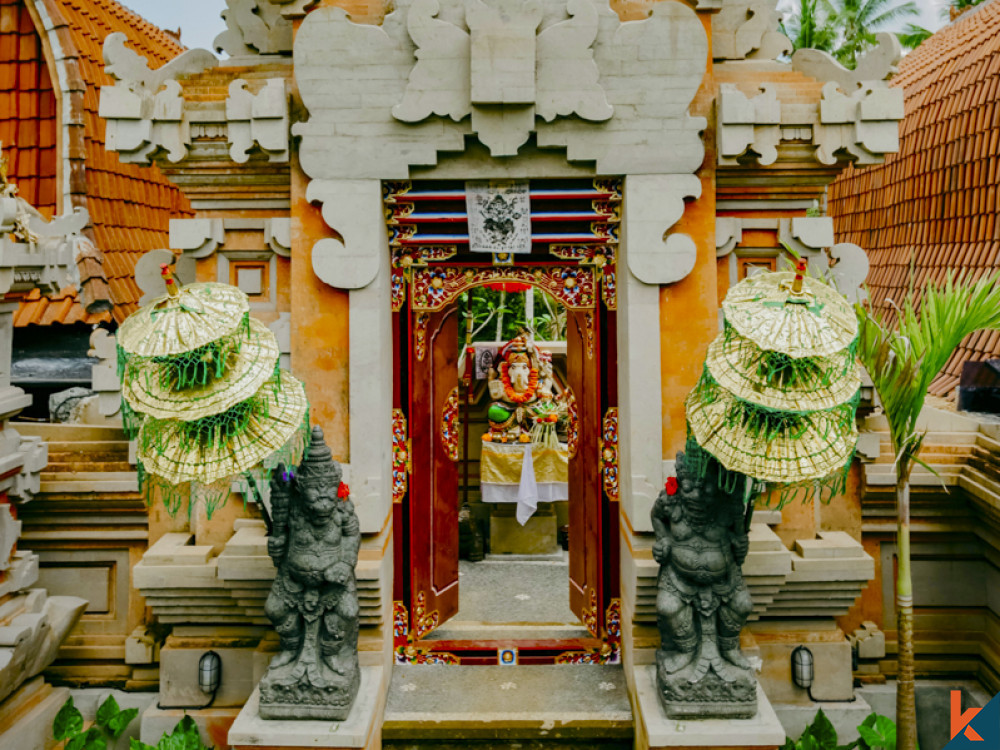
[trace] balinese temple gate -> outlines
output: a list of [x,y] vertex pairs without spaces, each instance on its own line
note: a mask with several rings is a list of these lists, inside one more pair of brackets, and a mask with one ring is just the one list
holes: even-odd
[[[197,216],[171,222],[171,245],[179,279],[232,283],[250,296],[252,314],[276,332],[287,368],[306,385],[312,416],[343,469],[361,526],[359,564],[361,694],[338,735],[344,747],[378,747],[394,672],[428,664],[616,667],[639,748],[711,743],[679,742],[656,699],[651,666],[658,643],[651,509],[686,441],[684,398],[699,378],[707,346],[720,330],[719,304],[727,289],[755,269],[780,269],[783,242],[854,295],[868,268],[863,249],[834,243],[832,221],[824,216],[825,188],[846,164],[870,165],[897,148],[903,91],[885,87],[900,49],[888,35],[852,72],[815,50],[792,52],[771,0],[628,0],[609,6],[599,0],[398,0],[391,11],[379,1],[228,0],[227,31],[215,41],[228,60],[195,49],[154,71],[115,33],[105,43],[106,70],[117,82],[101,91],[108,145],[125,161],[155,164],[188,195]],[[174,628],[160,650],[162,706],[190,704],[197,685],[191,662],[212,648],[222,656],[223,685],[213,707],[242,711],[228,737],[233,747],[314,746],[308,722],[261,722],[247,701],[275,646],[262,606],[274,574],[257,512],[234,500],[212,517],[151,515],[149,551],[133,577],[159,621]],[[512,335],[463,354],[470,295],[485,286],[553,301],[566,317],[563,340],[519,342],[524,360],[549,371],[564,410],[556,439],[568,463],[568,501],[542,501],[523,527],[499,503],[477,515],[490,556],[482,563],[459,561],[462,466],[502,439],[482,441],[491,396],[485,373],[462,380],[464,358],[485,349],[497,357]],[[813,689],[814,698],[852,699],[850,646],[839,623],[873,573],[873,561],[853,538],[823,522],[821,509],[811,504],[757,515],[744,572],[755,604],[743,651],[762,659],[761,686],[770,701],[807,700],[789,678],[789,654],[799,632],[809,631],[825,677]],[[524,627],[462,635],[459,593],[474,565],[489,565],[501,547],[526,565],[534,554],[568,563],[569,606],[578,629]],[[755,729],[717,745],[771,747],[784,741],[766,698]],[[154,295],[163,251],[153,251],[136,269],[140,286]],[[521,235],[514,245],[485,248],[474,236],[484,228]],[[178,575],[200,582],[181,592]],[[565,537],[565,556],[554,543],[558,528]]]

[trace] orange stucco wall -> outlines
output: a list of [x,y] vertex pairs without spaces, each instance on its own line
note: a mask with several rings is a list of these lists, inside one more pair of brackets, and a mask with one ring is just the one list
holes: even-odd
[[348,422],[349,376],[349,319],[348,292],[332,288],[317,277],[312,268],[311,249],[316,240],[335,235],[324,222],[319,208],[309,203],[304,196],[308,181],[296,162],[292,169],[291,212],[292,218],[292,258],[290,278],[291,328],[291,356],[293,374],[304,383],[310,404],[312,424],[322,426],[335,460],[349,462]]
[[[689,235],[697,245],[698,253],[695,269],[683,281],[661,288],[660,294],[661,368],[664,458],[672,458],[678,450],[683,449],[686,438],[686,424],[684,400],[700,375],[707,348],[718,333],[718,275],[715,248],[715,170],[716,158],[714,120],[712,102],[715,95],[715,85],[709,48],[707,73],[691,108],[691,115],[705,117],[709,124],[704,134],[705,158],[698,174],[702,184],[702,195],[698,200],[688,202],[684,215],[671,231]],[[711,40],[710,14],[699,14],[708,36]]]

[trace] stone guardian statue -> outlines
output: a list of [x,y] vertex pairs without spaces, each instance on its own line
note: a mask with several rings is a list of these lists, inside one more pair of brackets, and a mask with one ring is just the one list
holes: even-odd
[[359,613],[355,574],[360,542],[359,520],[341,479],[341,467],[333,459],[320,427],[313,428],[308,456],[292,475],[279,466],[271,483],[273,529],[267,548],[278,570],[265,609],[280,638],[280,649],[260,682],[260,716],[265,719],[317,719],[341,721],[347,718],[361,682],[357,649]]
[[721,489],[714,468],[701,477],[682,452],[677,454],[676,477],[658,497],[651,514],[656,538],[652,554],[660,566],[656,606],[661,645],[656,658],[658,691],[666,713],[672,718],[752,718],[756,713],[756,677],[740,649],[740,632],[752,610],[752,601],[740,570],[749,548],[742,499]]

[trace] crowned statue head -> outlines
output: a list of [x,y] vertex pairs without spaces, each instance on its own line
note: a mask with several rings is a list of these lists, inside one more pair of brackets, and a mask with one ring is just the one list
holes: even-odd
[[338,495],[342,474],[339,464],[333,460],[330,448],[327,446],[322,428],[315,425],[312,430],[308,454],[298,467],[294,483],[300,493],[311,521],[318,524],[328,521],[341,500]]

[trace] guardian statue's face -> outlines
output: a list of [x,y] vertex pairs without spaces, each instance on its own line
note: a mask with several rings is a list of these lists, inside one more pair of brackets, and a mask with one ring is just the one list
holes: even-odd
[[518,361],[509,365],[508,370],[508,374],[513,390],[518,393],[523,393],[528,390],[530,375],[530,364]]
[[314,523],[321,524],[329,520],[335,509],[338,501],[337,494],[338,484],[329,481],[329,483],[300,485],[302,495],[309,519]]

